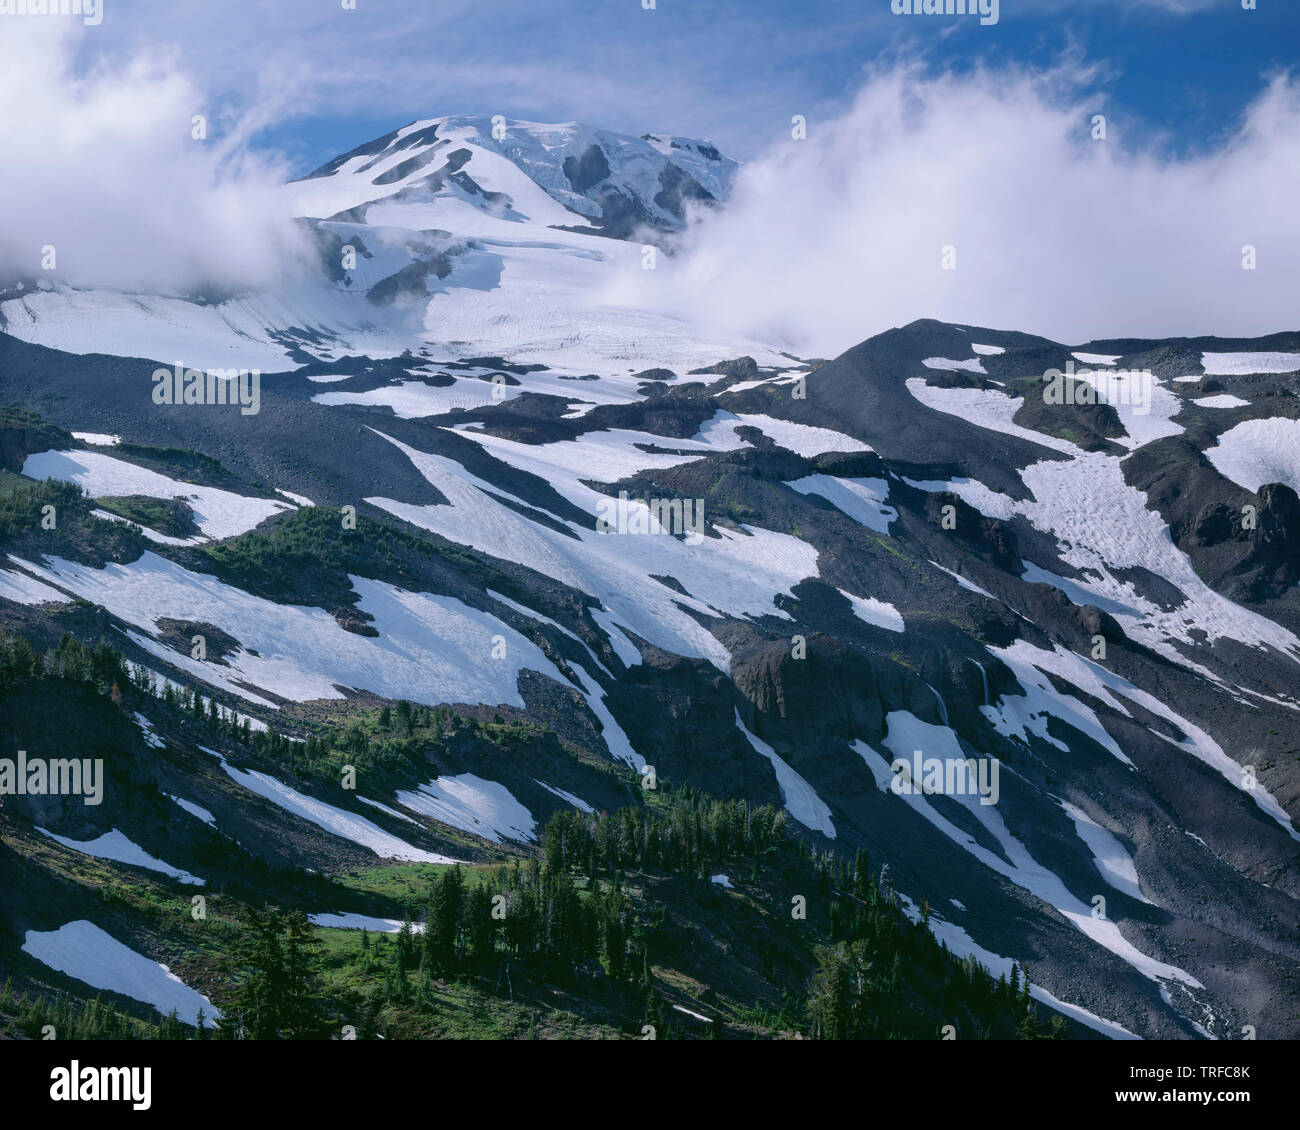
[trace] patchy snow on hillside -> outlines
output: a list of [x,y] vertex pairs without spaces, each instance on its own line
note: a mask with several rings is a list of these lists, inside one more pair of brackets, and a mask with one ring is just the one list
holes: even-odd
[[1013,419],[1023,402],[1022,398],[1010,396],[997,390],[955,387],[951,388],[930,385],[922,378],[913,377],[905,382],[907,389],[915,399],[930,408],[968,421],[980,427],[1025,439],[1057,451],[1070,453],[1079,450],[1068,441],[1016,424]]
[[166,743],[156,734],[153,724],[148,718],[138,712],[133,712],[132,716],[141,729],[146,744],[153,748],[165,748]]
[[[964,929],[933,912],[928,923],[931,933],[959,959],[972,957],[987,969],[992,976],[1009,978],[1013,966],[1022,964],[978,945]],[[1077,1021],[1091,1029],[1116,1040],[1140,1040],[1141,1038],[1114,1021],[1105,1019],[1082,1007],[1059,999],[1041,986],[1031,983],[1028,988],[1031,998]],[[922,916],[920,909],[906,896],[899,893],[906,914],[912,922],[919,922]],[[965,910],[961,903],[953,898],[952,903]]]
[[[914,379],[907,382],[910,392],[928,406],[994,430],[1023,435],[1071,456],[1069,460],[1045,460],[1029,465],[1020,474],[1033,499],[1019,502],[972,481],[907,482],[924,490],[950,490],[986,515],[1008,520],[1018,514],[1057,539],[1061,559],[1081,573],[1072,583],[1093,596],[1089,603],[1110,608],[1129,636],[1180,665],[1219,682],[1175,643],[1192,648],[1225,636],[1255,647],[1268,646],[1300,662],[1300,638],[1275,622],[1228,599],[1205,584],[1186,555],[1173,542],[1161,515],[1148,509],[1146,495],[1126,483],[1120,459],[1098,452],[1085,452],[1069,442],[1029,432],[1009,422],[1020,401],[991,391],[934,388]],[[1267,424],[1266,432],[1277,440],[1281,454],[1269,464],[1270,471],[1286,473],[1297,462],[1292,454],[1300,442],[1300,421],[1249,421],[1227,432],[1206,455],[1214,463],[1214,451],[1247,485],[1261,473],[1256,431],[1237,432],[1251,424]],[[1181,589],[1186,603],[1169,611],[1139,593],[1132,582],[1114,573],[1137,566]]]
[[1216,444],[1205,452],[1206,457],[1221,475],[1252,492],[1268,482],[1282,482],[1300,493],[1300,419],[1274,417],[1244,421],[1220,435]]
[[1194,404],[1199,407],[1224,409],[1249,406],[1250,402],[1230,394],[1221,394],[1193,400]]
[[73,599],[60,591],[18,570],[0,570],[0,598],[24,605],[36,605],[44,603],[68,603]]
[[784,805],[794,819],[812,830],[821,832],[831,839],[837,838],[829,808],[811,785],[777,754],[772,747],[746,728],[737,709],[735,715],[735,724],[756,751],[768,760],[774,769]]
[[509,839],[532,842],[536,840],[536,821],[529,810],[516,799],[504,785],[469,773],[445,775],[421,785],[415,790],[401,790],[396,795],[397,801],[406,807],[425,816],[497,843]]
[[204,749],[219,759],[221,767],[232,780],[278,807],[330,833],[371,851],[378,857],[413,862],[450,863],[457,862],[449,857],[418,848],[383,830],[364,817],[302,793],[266,774],[255,770],[242,770],[232,765],[218,752]]
[[[1145,954],[1125,938],[1113,921],[1092,917],[1092,907],[1073,894],[1059,876],[1034,859],[1021,841],[1009,833],[997,806],[984,806],[972,795],[955,794],[944,798],[962,805],[968,815],[979,822],[1000,848],[1001,855],[988,849],[946,818],[920,789],[896,794],[899,802],[904,803],[979,862],[1054,907],[1072,926],[1152,980],[1174,979],[1194,988],[1204,988],[1199,981],[1186,971]],[[900,737],[886,744],[896,756],[908,760],[913,749],[923,749],[927,757],[965,758],[953,731],[911,718]],[[890,793],[893,776],[888,760],[859,740],[853,744],[875,776],[879,788]]]
[[876,532],[888,535],[890,522],[898,518],[897,510],[887,505],[888,485],[883,478],[845,478],[821,474],[814,474],[787,481],[783,484],[802,494],[820,497],[854,520]]
[[1202,357],[1202,366],[1206,375],[1225,375],[1229,376],[1288,373],[1300,370],[1300,353],[1262,352],[1203,352]]
[[611,757],[626,763],[639,773],[647,762],[633,747],[626,733],[613,716],[605,701],[605,694],[599,684],[586,670],[576,663],[569,663],[584,687],[584,697],[590,709],[601,725],[601,733]]
[[[1153,728],[1155,735],[1212,768],[1234,789],[1244,793],[1298,843],[1300,836],[1287,813],[1269,791],[1256,782],[1246,783],[1241,765],[1226,754],[1214,738],[1159,698],[1098,664],[1054,644],[1050,652],[1021,639],[1002,649],[988,647],[989,652],[1003,661],[1016,673],[1032,704],[1044,708],[1054,693],[1042,673],[1049,673],[1125,716],[1132,717],[1124,699],[1172,724],[1184,737],[1178,741]],[[1072,699],[1063,699],[1057,694],[1057,706],[1075,714],[1075,721],[1062,713],[1057,716],[1093,737],[1123,760],[1128,761],[1113,741],[1101,741],[1100,723],[1090,709]],[[1010,726],[1013,715],[983,707],[983,711],[997,727]],[[1000,698],[1001,711],[1016,699]]]
[[43,964],[97,989],[114,992],[152,1006],[164,1016],[174,1010],[182,1021],[192,1025],[198,1023],[198,1013],[201,1008],[209,1025],[222,1015],[208,998],[188,987],[164,965],[153,961],[131,949],[88,920],[76,920],[50,932],[27,931],[22,950]]
[[124,863],[160,873],[175,879],[183,884],[201,886],[206,885],[204,880],[151,856],[116,828],[90,841],[78,841],[64,837],[37,826],[37,831],[62,845],[80,853],[108,861]]
[[595,811],[592,805],[570,792],[556,787],[534,777],[537,784],[574,807],[586,813],[591,813]]
[[1077,833],[1091,851],[1097,870],[1109,885],[1139,901],[1154,905],[1141,891],[1138,874],[1132,858],[1115,836],[1074,805],[1061,801],[1062,807],[1074,823]]
[[955,580],[959,586],[965,590],[990,599],[998,599],[990,593],[960,574],[941,565],[931,560],[929,563]]
[[904,619],[893,604],[870,597],[863,598],[850,593],[843,589],[836,590],[850,602],[855,616],[869,624],[893,632],[904,632]]
[[1092,698],[1100,698],[1105,689],[1104,682],[1091,663],[1069,653],[1062,656],[1052,655],[1021,640],[1005,649],[989,648],[990,654],[1004,663],[1015,675],[1024,695],[1002,695],[995,706],[981,706],[981,711],[999,733],[1018,738],[1028,746],[1030,733],[1063,751],[1068,751],[1068,744],[1049,734],[1048,717],[1053,717],[1092,739],[1123,763],[1131,767],[1132,763],[1102,724],[1095,713],[1084,701],[1058,691],[1046,674],[1059,674],[1067,666],[1072,674],[1071,682]]
[[181,496],[190,506],[196,523],[207,538],[223,539],[247,532],[271,515],[292,508],[288,503],[275,500],[246,497],[229,491],[180,481],[103,453],[86,451],[48,452],[27,456],[22,471],[23,475],[38,480],[52,479],[78,483],[93,498],[138,495],[167,500]]
[[[332,616],[319,608],[276,604],[147,552],[129,565],[111,563],[101,570],[55,558],[44,568],[28,565],[33,572],[61,583],[143,631],[130,636],[157,656],[241,698],[271,706],[242,685],[240,680],[295,701],[342,698],[341,685],[431,706],[454,701],[524,706],[517,688],[518,673],[526,667],[561,682],[568,682],[534,643],[501,621],[452,597],[410,592],[361,577],[350,578],[360,598],[357,609],[370,614],[380,635],[372,638],[344,630]],[[153,638],[158,618],[213,623],[242,644],[220,664],[195,659]]]
[[736,415],[735,427],[748,426],[757,428],[776,444],[805,457],[812,458],[830,452],[862,453],[872,450],[867,444],[844,434],[830,429],[781,420],[767,415],[742,413]]
[[188,813],[214,829],[217,828],[215,817],[208,809],[174,794],[167,794],[172,801]]
[[[725,527],[695,543],[667,535],[600,534],[592,527],[611,497],[592,488],[585,480],[615,482],[643,470],[675,466],[699,456],[654,454],[638,450],[633,443],[665,444],[665,438],[641,432],[601,431],[546,445],[526,444],[487,435],[465,433],[506,466],[535,475],[591,519],[591,526],[563,520],[569,535],[526,517],[507,502],[527,505],[448,458],[421,452],[388,437],[448,500],[448,505],[417,505],[375,497],[367,501],[428,530],[501,559],[527,566],[600,600],[617,626],[677,655],[707,659],[724,672],[729,669],[730,654],[692,612],[712,620],[722,615],[789,618],[774,599],[818,572],[816,548],[790,535],[746,526],[739,532]],[[640,663],[640,656],[628,642],[623,663]],[[658,577],[674,577],[686,593],[659,581]],[[673,441],[673,447],[693,447],[689,441]]]

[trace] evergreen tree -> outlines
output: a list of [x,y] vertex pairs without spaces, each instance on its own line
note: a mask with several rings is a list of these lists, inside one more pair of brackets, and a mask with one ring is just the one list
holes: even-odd
[[325,1019],[317,988],[320,957],[311,926],[303,912],[250,911],[247,933],[241,947],[241,963],[248,971],[221,1020],[224,1036],[251,1039],[312,1039],[323,1035]]

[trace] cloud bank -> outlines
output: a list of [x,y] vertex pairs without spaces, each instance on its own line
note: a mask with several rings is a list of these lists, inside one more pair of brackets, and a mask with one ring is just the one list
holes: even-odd
[[[97,33],[66,18],[7,18],[0,40],[0,143],[4,166],[0,191],[0,285],[46,280],[166,293],[228,291],[270,284],[296,261],[297,237],[284,215],[278,188],[284,170],[247,149],[249,120],[207,120],[207,141],[193,138],[193,115],[214,112],[169,52],[138,53],[117,64],[101,59],[87,69],[74,66],[76,50],[93,51]],[[55,271],[47,271],[47,247],[54,248]]]
[[[1267,333],[1300,325],[1300,215],[1293,194],[1300,177],[1300,86],[1285,75],[1273,78],[1246,112],[1237,132],[1195,156],[1173,156],[1126,145],[1122,113],[1109,114],[1106,140],[1092,139],[1092,115],[1110,112],[1086,92],[1087,72],[1064,67],[1045,74],[1010,69],[931,78],[906,62],[872,75],[847,112],[832,121],[809,120],[806,140],[789,140],[742,170],[727,208],[697,215],[674,257],[659,256],[659,269],[624,279],[609,300],[644,304],[784,346],[803,355],[833,356],[875,332],[922,317],[1029,331],[1076,343],[1097,337]],[[1243,270],[1244,246],[1255,247],[1256,270]],[[945,247],[955,255],[955,269],[944,269]]]

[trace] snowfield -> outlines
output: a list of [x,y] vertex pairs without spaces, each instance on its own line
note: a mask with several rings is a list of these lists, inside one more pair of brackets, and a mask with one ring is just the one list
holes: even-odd
[[962,360],[957,360],[935,357],[922,359],[922,364],[929,368],[940,370],[971,372],[980,375],[987,375],[982,363],[979,358]]
[[[292,508],[288,503],[242,496],[229,491],[183,482],[100,452],[80,451],[48,452],[27,456],[22,475],[39,480],[52,479],[77,483],[93,498],[140,495],[161,499],[184,498],[193,511],[195,522],[206,537],[219,540],[247,532],[272,515]],[[182,544],[174,539],[169,539],[172,544]]]
[[72,599],[62,592],[17,570],[0,570],[0,598],[24,605],[36,605],[46,603],[67,603]]
[[[547,445],[530,445],[476,433],[463,433],[509,467],[536,475],[593,520],[588,527],[557,517],[573,537],[528,519],[502,499],[526,505],[501,488],[478,478],[454,460],[420,451],[388,437],[448,500],[448,505],[414,505],[380,497],[366,500],[416,525],[501,559],[529,566],[602,601],[618,627],[676,654],[707,659],[724,672],[729,669],[730,653],[684,606],[709,618],[774,616],[788,619],[773,600],[817,572],[817,550],[793,536],[745,526],[741,534],[726,528],[694,545],[666,535],[600,534],[592,527],[606,497],[583,480],[617,481],[640,470],[676,466],[694,456],[645,453],[631,445],[636,442],[665,444],[664,437],[638,432],[602,431]],[[675,577],[689,596],[655,579],[661,576]]]
[[769,761],[775,772],[784,805],[794,819],[812,830],[821,832],[829,838],[834,839],[836,835],[829,808],[809,783],[781,758],[769,744],[763,741],[746,728],[737,710],[735,714],[735,724],[756,751]]
[[1137,900],[1151,904],[1151,900],[1142,893],[1136,868],[1131,857],[1112,833],[1103,828],[1078,808],[1066,802],[1061,802],[1063,808],[1073,821],[1079,836],[1091,849],[1098,872],[1108,884]]
[[1202,356],[1202,366],[1206,375],[1243,375],[1288,373],[1300,370],[1300,353],[1256,352],[1204,352]]
[[232,765],[217,751],[203,750],[218,758],[222,768],[232,780],[277,806],[332,834],[369,850],[379,857],[404,861],[447,864],[457,862],[452,858],[420,849],[386,832],[364,817],[302,793],[268,775],[255,770],[242,770]]
[[214,1025],[221,1014],[205,996],[188,987],[164,966],[134,951],[89,921],[77,919],[51,932],[28,931],[21,949],[47,966],[100,990],[115,992],[150,1005],[165,1016],[174,1010],[183,1022],[197,1025],[199,1009],[203,1009],[206,1023]]
[[[896,800],[906,804],[976,860],[1054,907],[1071,925],[1151,980],[1172,979],[1196,989],[1204,986],[1186,971],[1146,955],[1125,938],[1115,922],[1092,917],[1092,907],[1075,896],[1058,876],[1037,862],[1018,839],[1009,833],[997,806],[984,806],[972,795],[945,796],[945,801],[958,803],[998,844],[1001,855],[989,850],[940,813],[929,797],[918,789],[897,794]],[[922,749],[927,757],[963,760],[966,756],[951,729],[926,723],[904,712],[893,712],[887,717],[888,730],[885,743],[895,757],[910,761],[913,749]],[[877,786],[892,795],[890,761],[860,740],[852,744],[876,777]]]
[[845,478],[815,473],[796,480],[785,481],[785,485],[800,493],[822,498],[859,523],[876,532],[889,535],[889,523],[898,517],[897,510],[887,505],[888,486],[884,479],[876,478]]
[[182,809],[215,830],[217,826],[214,815],[207,809],[193,802],[173,794],[168,794],[169,798]]
[[[378,933],[397,933],[403,925],[401,920],[381,918],[349,912],[345,913],[317,913],[307,916],[314,925],[327,928],[367,930]],[[423,932],[423,924],[412,923],[412,932]]]
[[567,791],[551,785],[538,779],[534,779],[540,786],[579,810],[586,813],[593,813],[595,810],[592,805],[573,794]]
[[37,831],[62,845],[80,853],[100,859],[128,864],[164,874],[184,884],[202,886],[206,884],[204,880],[151,856],[116,828],[90,841],[75,841],[37,826]]
[[[277,604],[188,569],[148,552],[137,561],[100,570],[55,558],[45,567],[26,565],[33,573],[66,586],[142,630],[134,638],[154,654],[241,698],[272,706],[240,684],[239,679],[294,701],[343,698],[338,684],[429,705],[460,702],[525,706],[517,688],[518,673],[526,667],[570,685],[534,643],[501,621],[450,597],[411,593],[380,582],[353,576],[360,611],[371,613],[379,638],[365,637],[345,630],[322,609]],[[166,617],[212,623],[241,642],[242,647],[227,657],[225,665],[194,659],[153,639],[157,619]]]
[[842,589],[836,590],[850,602],[855,616],[867,623],[886,630],[896,632],[904,632],[904,618],[892,604],[870,597],[865,598],[856,596]]
[[1250,402],[1230,394],[1223,394],[1192,400],[1196,406],[1208,408],[1232,408],[1249,406]]
[[1098,401],[1113,406],[1127,434],[1116,441],[1134,450],[1155,440],[1182,433],[1184,429],[1171,421],[1182,409],[1182,402],[1150,372],[1101,373],[1093,371],[1079,371],[1074,378],[1090,384],[1096,390]]
[[1300,492],[1300,419],[1274,418],[1249,420],[1235,426],[1219,436],[1217,444],[1206,451],[1206,458],[1224,477],[1253,492],[1266,483],[1281,482]]
[[533,842],[537,839],[535,818],[503,785],[468,773],[439,777],[413,790],[398,791],[396,798],[398,803],[429,818],[498,843],[505,839]]

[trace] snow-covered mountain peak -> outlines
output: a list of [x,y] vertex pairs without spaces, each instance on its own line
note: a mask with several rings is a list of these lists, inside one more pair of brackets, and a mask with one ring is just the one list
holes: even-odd
[[[682,227],[688,205],[725,200],[738,165],[707,141],[654,133],[635,137],[576,123],[539,123],[486,115],[459,115],[417,121],[345,153],[290,186],[294,210],[301,215],[321,219],[395,196],[482,194],[478,204],[489,209],[509,202],[515,216],[551,226],[590,227],[605,235],[627,238],[641,228],[672,230]],[[537,187],[551,202],[538,200]]]

